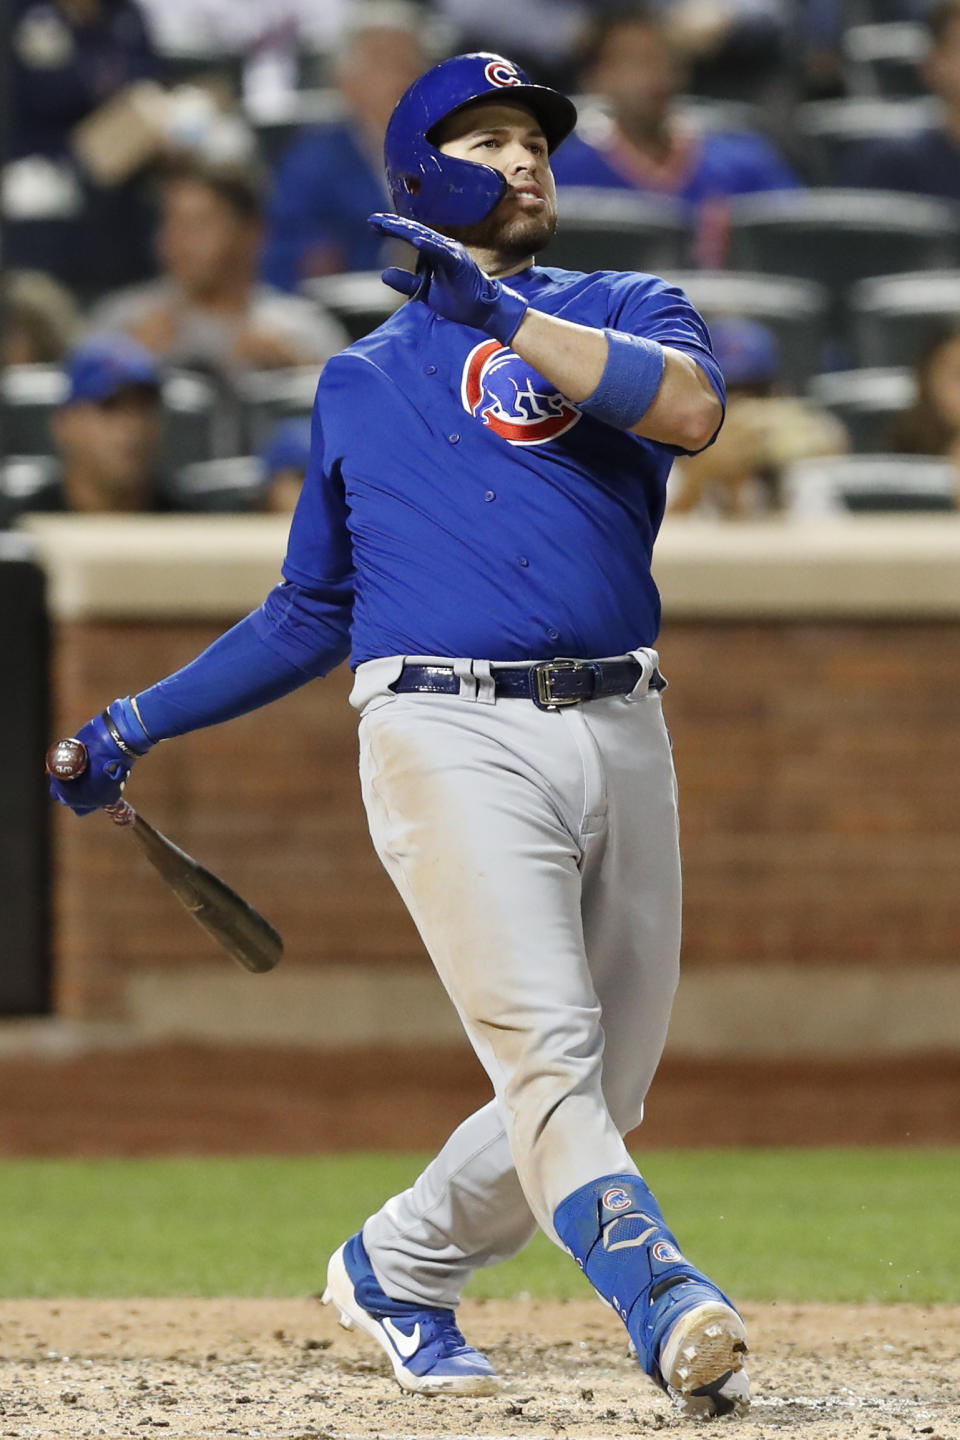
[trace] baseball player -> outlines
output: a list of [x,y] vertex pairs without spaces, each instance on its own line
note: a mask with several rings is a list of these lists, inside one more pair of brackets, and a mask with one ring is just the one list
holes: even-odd
[[411,298],[389,321],[327,363],[317,391],[308,474],[292,524],[282,581],[259,607],[188,666],[136,696],[117,700],[79,731],[91,758],[82,780],[51,783],[54,796],[80,813],[116,801],[134,761],[157,742],[264,705],[353,656],[362,789],[375,849],[407,905],[494,1089],[494,1099],[461,1125],[411,1188],[393,1198],[330,1258],[325,1299],[383,1346],[405,1391],[486,1395],[498,1386],[491,1363],[461,1336],[454,1312],[470,1274],[520,1251],[540,1225],[623,1319],[644,1371],[688,1413],[712,1415],[746,1408],[745,1327],[732,1302],[685,1257],[621,1138],[637,1124],[664,1044],[679,969],[680,879],[675,785],[656,649],[660,605],[649,567],[673,455],[705,448],[723,420],[724,388],[703,323],[682,292],[645,273],[574,273],[534,264],[557,223],[550,153],[574,127],[574,105],[497,55],[470,53],[433,67],[400,100],[386,134],[386,167],[395,213],[372,216],[374,227],[415,247],[416,273],[390,268],[383,278]]

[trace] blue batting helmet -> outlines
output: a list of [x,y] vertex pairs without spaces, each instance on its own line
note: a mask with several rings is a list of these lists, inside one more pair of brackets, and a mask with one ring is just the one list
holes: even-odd
[[577,120],[575,105],[566,97],[549,87],[534,84],[516,64],[494,53],[471,53],[450,58],[423,74],[401,97],[387,127],[384,152],[387,179],[396,213],[432,226],[463,226],[477,223],[490,214],[506,191],[506,178],[491,166],[443,154],[431,141],[431,134],[443,119],[469,104],[492,97],[518,102],[533,112],[552,152],[571,131]]

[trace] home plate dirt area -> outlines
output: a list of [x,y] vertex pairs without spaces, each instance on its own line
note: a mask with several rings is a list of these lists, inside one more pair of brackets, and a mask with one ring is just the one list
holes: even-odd
[[272,1440],[375,1440],[507,1437],[613,1437],[663,1432],[744,1440],[794,1436],[809,1440],[960,1440],[960,1306],[747,1306],[755,1403],[748,1418],[700,1422],[681,1419],[630,1358],[621,1324],[598,1302],[466,1301],[460,1316],[469,1338],[488,1352],[505,1382],[501,1395],[481,1400],[427,1399],[402,1395],[391,1380],[386,1359],[370,1340],[343,1331],[316,1299],[272,1300],[7,1301],[0,1303],[0,1437],[87,1439],[163,1434],[168,1437],[268,1437]]

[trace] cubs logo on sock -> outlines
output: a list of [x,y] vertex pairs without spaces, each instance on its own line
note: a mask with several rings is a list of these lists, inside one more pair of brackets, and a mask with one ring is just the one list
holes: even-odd
[[614,1211],[619,1211],[629,1208],[632,1203],[632,1199],[625,1189],[621,1187],[612,1187],[603,1193],[601,1202],[604,1208]]
[[581,418],[580,410],[529,364],[496,339],[484,340],[470,352],[464,365],[461,384],[461,397],[464,408],[487,427],[513,445],[540,445],[556,439],[574,426]]

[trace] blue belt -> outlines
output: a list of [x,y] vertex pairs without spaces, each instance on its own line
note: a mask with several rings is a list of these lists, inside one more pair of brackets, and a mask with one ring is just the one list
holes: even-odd
[[[569,659],[534,662],[527,666],[491,666],[490,672],[496,698],[526,698],[543,710],[577,704],[602,697],[629,694],[641,678],[641,666],[633,659],[596,661]],[[423,664],[406,666],[399,677],[389,688],[398,693],[420,692],[454,695],[460,694],[460,678],[450,667]],[[649,689],[662,692],[667,682],[655,668],[649,679]]]

